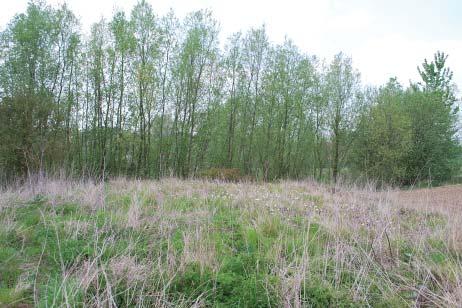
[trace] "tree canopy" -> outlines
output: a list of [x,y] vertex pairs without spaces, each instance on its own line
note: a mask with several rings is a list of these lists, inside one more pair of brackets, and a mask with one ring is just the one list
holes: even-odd
[[125,175],[134,177],[193,176],[211,168],[234,168],[251,177],[266,180],[309,177],[336,182],[341,177],[374,179],[384,183],[410,184],[422,181],[443,182],[460,173],[460,142],[457,138],[458,120],[458,102],[451,69],[446,65],[447,55],[438,51],[432,61],[425,60],[418,70],[423,81],[404,87],[394,79],[378,88],[364,87],[350,57],[342,53],[337,54],[330,63],[300,51],[289,38],[279,45],[270,42],[264,26],[233,34],[221,48],[218,22],[208,10],[195,11],[180,21],[171,10],[166,16],[158,16],[147,2],[143,0],[133,7],[131,14],[116,11],[110,20],[102,20],[92,26],[88,35],[81,33],[78,19],[66,6],[52,7],[42,2],[30,2],[26,11],[15,16],[0,35],[0,181],[41,172],[65,171],[68,175],[100,177]]

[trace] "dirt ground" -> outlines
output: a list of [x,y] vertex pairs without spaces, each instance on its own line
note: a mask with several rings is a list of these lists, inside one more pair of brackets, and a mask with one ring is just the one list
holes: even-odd
[[396,192],[397,199],[405,206],[407,205],[415,207],[434,207],[454,210],[458,212],[462,212],[462,185],[449,185],[440,187],[409,190]]

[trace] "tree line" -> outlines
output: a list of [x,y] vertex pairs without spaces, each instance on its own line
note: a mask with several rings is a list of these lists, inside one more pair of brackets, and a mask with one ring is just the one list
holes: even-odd
[[317,57],[303,53],[288,39],[277,45],[270,42],[264,26],[231,35],[224,44],[220,44],[218,23],[208,10],[193,12],[180,21],[172,11],[160,17],[146,1],[141,0],[128,15],[121,11],[92,25],[89,35],[83,35],[78,20],[66,5],[54,8],[41,1],[30,2],[25,12],[15,16],[0,34],[0,171],[2,180],[43,172],[63,170],[69,175],[102,177],[123,175],[137,177],[156,178],[169,175],[188,178],[212,167],[238,169],[244,174],[264,180],[311,177],[335,182],[342,176],[370,179],[396,184],[408,184],[425,180],[441,182],[449,179],[460,172],[460,144],[457,138],[458,110],[451,70],[446,66],[447,55],[439,51],[431,62],[426,61],[418,68],[423,81],[404,87],[393,78],[381,87],[363,87],[349,57],[339,52],[330,63]]

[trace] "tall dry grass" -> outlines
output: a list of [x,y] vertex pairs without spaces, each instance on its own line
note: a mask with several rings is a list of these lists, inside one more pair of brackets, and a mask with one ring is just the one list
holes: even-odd
[[[451,307],[462,306],[462,231],[460,227],[462,222],[462,186],[408,191],[390,190],[377,191],[370,186],[365,188],[350,186],[337,187],[335,194],[328,186],[311,181],[284,181],[273,183],[224,183],[219,181],[164,179],[157,181],[139,181],[120,178],[106,183],[57,179],[46,179],[4,190],[0,194],[0,210],[13,212],[39,196],[59,215],[59,208],[64,204],[78,204],[80,214],[95,215],[95,220],[81,219],[77,215],[63,223],[64,235],[56,235],[56,241],[64,241],[81,236],[91,238],[94,246],[93,255],[76,257],[71,264],[61,263],[61,281],[51,303],[72,307],[75,298],[81,297],[85,305],[96,307],[115,307],[120,294],[124,294],[129,302],[138,306],[176,307],[193,305],[197,307],[204,305],[211,294],[203,293],[194,298],[180,297],[172,298],[169,290],[175,280],[185,272],[191,263],[199,264],[202,272],[209,269],[217,274],[223,266],[220,260],[220,242],[210,240],[217,227],[213,222],[218,204],[239,213],[238,223],[272,239],[271,247],[259,246],[259,253],[269,260],[271,275],[278,277],[278,283],[264,285],[269,293],[276,293],[280,304],[285,307],[301,307],[307,304],[303,294],[309,280],[328,284],[330,289],[346,292],[353,301],[367,305],[375,305],[371,293],[374,288],[382,297],[398,298],[398,305]],[[31,277],[37,277],[42,262],[40,258],[35,260],[16,283],[17,293],[31,289],[33,305],[39,305],[45,295]],[[20,232],[20,222],[12,215],[2,215],[0,223],[1,233]],[[122,230],[130,243],[108,259],[103,256],[116,247]],[[141,256],[139,241],[142,234],[150,235]],[[313,236],[312,231],[316,225],[326,236]],[[312,254],[313,241],[322,250],[320,255]],[[349,275],[350,287],[345,291],[344,280],[345,272]],[[296,241],[296,252],[287,248],[291,240]],[[103,218],[103,222],[96,223],[96,215]],[[444,260],[432,261],[432,255]],[[177,249],[178,241],[182,242],[182,249]],[[49,221],[44,213],[41,221]],[[159,242],[163,242],[163,248],[159,249]]]

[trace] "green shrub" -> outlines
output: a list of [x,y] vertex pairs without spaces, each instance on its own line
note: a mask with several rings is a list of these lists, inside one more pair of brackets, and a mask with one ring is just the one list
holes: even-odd
[[316,281],[311,281],[302,288],[302,299],[305,304],[309,307],[356,307],[361,306],[360,303],[354,302],[348,292],[348,289],[342,290],[336,290],[332,287]]
[[236,182],[241,181],[245,178],[242,175],[240,170],[236,168],[212,168],[205,170],[200,173],[200,177],[208,179],[212,179],[225,181],[230,182]]
[[213,285],[212,278],[212,272],[207,268],[201,268],[200,264],[196,263],[189,263],[186,267],[182,273],[177,275],[173,281],[170,289],[173,297],[187,300],[192,302],[198,297],[204,294],[208,295],[212,290]]

